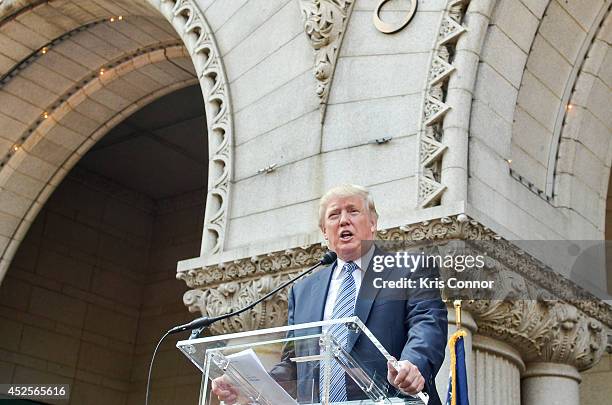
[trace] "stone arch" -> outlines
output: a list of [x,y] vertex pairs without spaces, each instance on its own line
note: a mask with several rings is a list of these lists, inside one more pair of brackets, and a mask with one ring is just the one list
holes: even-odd
[[[209,141],[209,177],[201,255],[218,253],[222,251],[226,231],[230,190],[233,130],[231,106],[227,77],[222,64],[221,57],[212,32],[199,8],[193,0],[162,0],[160,10],[173,25],[190,51],[197,74],[204,92]],[[154,4],[160,4],[159,0],[147,0]]]
[[[568,200],[566,181],[576,173],[560,175],[570,158],[564,138],[572,136],[567,131],[574,123],[565,120],[568,101],[579,89],[581,72],[594,66],[596,55],[610,46],[605,40],[608,23],[601,25],[608,18],[611,1],[566,2],[557,0],[539,2],[482,2],[479,10],[474,10],[474,21],[481,20],[482,24],[475,24],[472,41],[466,41],[465,46],[478,52],[478,56],[469,58],[476,67],[475,82],[466,88],[472,98],[468,121],[470,135],[467,167],[469,175],[468,198],[475,207],[493,218],[510,238],[519,233],[526,238],[543,239],[602,238],[601,216],[595,220],[580,204]],[[574,199],[580,196],[574,191]]]
[[[0,95],[11,107],[0,112],[1,125],[13,135],[0,144],[0,152],[4,158],[0,172],[2,231],[0,238],[0,281],[7,270],[13,256],[37,212],[68,171],[92,145],[114,126],[135,110],[171,91],[199,81],[204,95],[209,139],[209,181],[202,251],[208,253],[221,252],[225,228],[230,175],[232,124],[230,103],[226,78],[214,39],[197,5],[192,1],[157,1],[91,0],[77,5],[51,2],[7,2],[0,11],[0,25],[7,25],[18,34],[33,33],[24,46],[8,39],[14,46],[11,56],[0,59],[4,70],[11,73],[0,82]],[[41,85],[41,72],[49,74],[64,61],[71,70],[54,75],[53,85]],[[78,53],[92,56],[77,63],[69,57],[76,47]],[[86,45],[97,42],[107,46],[97,52],[89,52]],[[115,35],[115,43],[100,41],[103,35]],[[57,24],[48,24],[41,18],[57,17]],[[97,25],[97,36],[90,31],[92,25]],[[109,102],[118,109],[104,106]],[[144,82],[157,84],[149,87]]]
[[612,97],[609,90],[612,85],[612,77],[609,66],[612,61],[612,52],[610,48],[610,35],[612,27],[612,15],[608,9],[605,19],[596,31],[583,64],[577,73],[572,89],[562,113],[562,126],[555,135],[551,144],[551,158],[548,169],[550,182],[554,182],[554,201],[557,206],[570,207],[579,212],[599,229],[605,239],[605,228],[606,204],[612,159],[612,122],[608,113]]
[[547,200],[553,201],[555,188],[556,164],[567,117],[575,113],[571,110],[571,99],[578,88],[578,80],[582,75],[583,67],[598,63],[592,59],[598,59],[598,49],[606,48],[597,36],[601,31],[602,24],[609,14],[610,2],[591,1],[581,5],[581,14],[570,4],[552,1],[548,5],[530,46],[520,84],[514,111],[510,157],[512,161],[512,171],[524,178],[528,186]]

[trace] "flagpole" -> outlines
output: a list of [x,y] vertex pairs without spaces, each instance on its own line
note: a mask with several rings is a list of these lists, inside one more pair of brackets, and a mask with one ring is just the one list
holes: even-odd
[[461,313],[461,300],[454,300],[455,316],[457,330],[459,330],[462,328]]
[[455,322],[457,330],[449,337],[450,376],[447,397],[445,405],[469,405],[467,379],[465,359],[465,352],[464,339],[467,335],[468,331],[462,328],[462,315],[461,310],[462,300],[453,300],[453,305],[455,309]]

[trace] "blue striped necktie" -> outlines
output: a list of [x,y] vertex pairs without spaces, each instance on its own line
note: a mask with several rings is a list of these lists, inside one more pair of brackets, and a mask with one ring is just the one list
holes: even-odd
[[[352,273],[359,267],[353,262],[346,262],[343,267],[341,273],[343,277],[336,299],[332,315],[332,319],[338,319],[353,316],[356,296],[356,284]],[[347,400],[345,372],[336,360],[332,360],[331,369],[330,402],[338,402]],[[344,324],[336,324],[329,327],[327,333],[332,335],[339,344],[346,348],[348,340],[348,330]],[[320,398],[323,398],[323,371],[320,374]]]

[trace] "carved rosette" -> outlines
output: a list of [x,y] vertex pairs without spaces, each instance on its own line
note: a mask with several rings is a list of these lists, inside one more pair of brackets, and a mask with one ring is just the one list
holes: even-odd
[[183,40],[191,55],[203,91],[208,129],[209,151],[209,169],[208,188],[202,246],[202,254],[214,254],[222,251],[226,232],[232,161],[233,124],[228,82],[214,35],[195,0],[161,0],[160,10],[173,25]]
[[354,4],[354,0],[299,0],[304,20],[304,29],[314,51],[315,56],[314,75],[317,82],[315,93],[319,99],[321,122],[323,122],[331,84],[339,51]]
[[428,80],[423,103],[423,111],[419,136],[419,145],[418,198],[418,207],[426,207],[438,204],[443,193],[446,188],[441,182],[441,160],[447,147],[442,143],[443,121],[445,115],[451,107],[445,103],[445,96],[449,78],[455,69],[451,56],[456,42],[465,29],[461,24],[464,12],[469,2],[468,0],[449,0],[441,24],[436,41],[436,46],[428,74]]

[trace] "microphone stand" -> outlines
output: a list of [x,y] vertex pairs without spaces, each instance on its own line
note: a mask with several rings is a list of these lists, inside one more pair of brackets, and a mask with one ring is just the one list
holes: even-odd
[[335,252],[328,251],[318,263],[291,279],[281,285],[254,302],[236,311],[213,317],[200,317],[186,324],[180,325],[172,328],[165,333],[158,342],[153,354],[148,373],[145,401],[145,405],[148,405],[150,390],[150,382],[153,363],[158,349],[162,342],[168,335],[177,333],[188,330],[192,330],[189,340],[195,338],[206,328],[214,323],[242,313],[253,308],[253,307],[272,296],[283,289],[307,275],[320,266],[332,264],[336,260],[337,256]]

